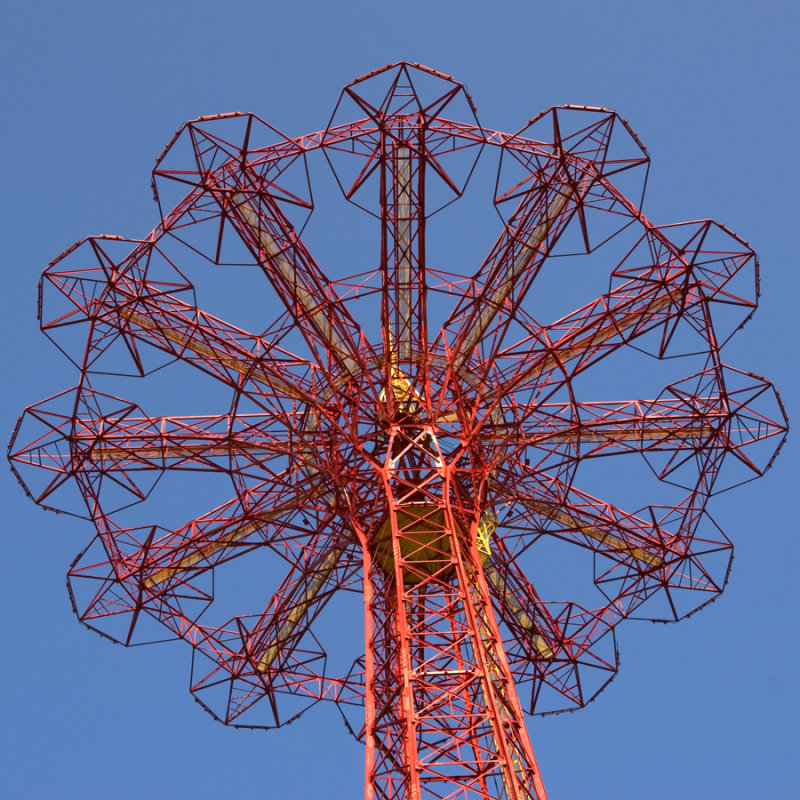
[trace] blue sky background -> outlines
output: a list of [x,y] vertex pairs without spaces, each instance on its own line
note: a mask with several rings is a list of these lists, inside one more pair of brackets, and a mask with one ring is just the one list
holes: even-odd
[[[627,117],[653,158],[644,210],[655,223],[714,217],[751,242],[762,259],[761,309],[726,351],[726,362],[774,380],[792,417],[800,390],[798,365],[797,113],[797,3],[677,0],[668,3],[508,0],[427,0],[284,4],[265,2],[45,2],[4,5],[0,50],[4,118],[2,427],[9,435],[23,407],[75,384],[75,370],[37,330],[35,285],[44,266],[78,238],[94,233],[144,236],[158,220],[148,184],[153,161],[179,124],[195,116],[235,110],[254,111],[292,136],[324,128],[342,85],[359,75],[399,58],[424,63],[466,83],[486,127],[513,131],[542,108],[565,103],[607,106]],[[91,535],[87,522],[44,513],[29,502],[7,470],[0,479],[4,513],[0,599],[3,637],[0,794],[16,798],[215,798],[246,792],[266,797],[354,799],[363,791],[363,749],[349,739],[334,709],[318,709],[284,730],[266,733],[229,730],[211,720],[188,695],[189,651],[182,643],[124,650],[81,628],[72,615],[63,581],[66,568]],[[711,511],[738,548],[731,583],[719,602],[679,626],[626,623],[618,634],[622,663],[619,677],[592,705],[574,714],[531,720],[529,731],[552,800],[587,798],[787,798],[796,796],[798,620],[797,449],[791,439],[768,477],[712,501]],[[361,616],[341,624],[361,627]]]

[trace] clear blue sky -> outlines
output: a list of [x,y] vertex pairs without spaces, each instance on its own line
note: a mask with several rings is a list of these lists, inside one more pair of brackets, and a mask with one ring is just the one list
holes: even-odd
[[[798,395],[797,143],[798,15],[796,2],[572,0],[562,2],[446,0],[305,2],[56,2],[6,4],[0,36],[4,151],[3,360],[2,428],[9,434],[23,407],[74,384],[78,375],[41,334],[36,323],[36,285],[41,269],[75,240],[93,232],[142,236],[158,221],[148,183],[153,161],[179,124],[195,116],[233,110],[253,111],[293,136],[324,127],[342,84],[387,62],[408,58],[448,73],[467,84],[485,126],[510,131],[550,104],[572,103],[613,107],[629,120],[653,157],[645,213],[659,224],[711,216],[752,242],[762,259],[762,307],[727,350],[726,362],[768,377],[779,386],[791,417]],[[0,598],[3,634],[0,794],[15,798],[217,798],[250,791],[264,797],[354,799],[362,793],[363,754],[332,709],[311,713],[287,729],[267,733],[228,730],[211,720],[188,695],[189,652],[181,644],[124,650],[79,627],[70,610],[63,573],[91,536],[88,523],[42,512],[30,503],[7,471],[2,476],[4,519]],[[552,800],[592,798],[789,798],[797,795],[798,640],[794,581],[800,565],[796,517],[798,453],[791,439],[768,477],[712,501],[711,511],[738,548],[731,583],[718,603],[674,627],[630,622],[619,630],[622,665],[618,679],[590,707],[571,715],[532,720],[529,729]]]

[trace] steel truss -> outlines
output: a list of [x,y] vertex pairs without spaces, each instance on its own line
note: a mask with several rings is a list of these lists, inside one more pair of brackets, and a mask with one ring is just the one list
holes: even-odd
[[[189,642],[195,652],[192,692],[215,717],[228,724],[278,726],[319,700],[364,707],[364,723],[352,730],[366,745],[366,798],[546,798],[523,713],[586,704],[617,671],[613,628],[631,614],[678,619],[716,598],[726,582],[732,549],[705,510],[711,492],[767,470],[788,429],[780,399],[769,381],[722,365],[719,347],[757,306],[757,261],[747,243],[711,220],[657,227],[638,208],[649,158],[625,120],[605,108],[551,108],[512,136],[481,127],[463,87],[449,76],[402,62],[361,77],[346,87],[325,130],[292,140],[249,113],[200,118],[182,127],[157,161],[153,181],[163,220],[144,240],[90,236],[55,260],[42,275],[40,309],[42,328],[81,369],[78,387],[27,408],[10,444],[11,465],[35,503],[75,511],[64,497],[75,490],[98,535],[68,573],[79,620],[128,645],[148,618]],[[319,266],[299,234],[312,205],[304,175],[307,156],[324,152],[346,198],[378,217],[380,236],[378,269],[335,281]],[[500,153],[495,203],[506,218],[498,239],[472,277],[431,270],[426,260],[426,227],[439,207],[460,198],[482,151]],[[253,334],[199,309],[181,268],[194,252],[221,264],[231,246],[261,270],[282,311],[262,334]],[[192,366],[231,391],[231,408],[203,416],[149,416],[135,404],[94,388],[114,368],[143,377],[171,360]],[[585,401],[580,382],[604,357],[635,347],[662,359],[686,351],[689,338],[701,366],[650,399]],[[590,258],[626,241],[605,293],[555,320],[535,319],[528,302],[545,264],[573,246]],[[128,524],[125,507],[146,498],[163,471],[222,472],[235,487],[229,501],[173,530]],[[579,469],[598,457],[641,455],[659,481],[686,487],[681,499],[631,513],[581,490]],[[246,553],[274,552],[289,567],[261,613],[213,623],[213,571]],[[527,575],[527,554],[545,540],[593,552],[599,605],[543,600]],[[363,593],[366,645],[345,674],[331,674],[313,628],[330,600],[348,589]],[[371,337],[364,323],[371,317],[380,321],[380,335]]]

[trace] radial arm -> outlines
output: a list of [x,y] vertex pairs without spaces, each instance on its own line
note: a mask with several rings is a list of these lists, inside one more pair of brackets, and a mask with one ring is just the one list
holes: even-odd
[[646,569],[656,568],[664,562],[669,546],[669,537],[651,523],[625,512],[553,479],[541,481],[536,478],[527,481],[518,471],[500,470],[491,483],[492,492],[499,492],[498,504],[504,500],[517,503],[524,509],[522,513],[534,529],[547,529],[554,534],[610,557]]
[[282,359],[269,344],[187,304],[170,297],[161,297],[158,301],[148,300],[125,306],[114,306],[109,310],[127,323],[126,330],[135,338],[191,363],[215,377],[238,388],[241,377],[252,380],[290,398],[310,400],[310,396],[302,387],[302,380],[298,377],[287,378],[287,373],[292,367],[305,366],[305,362],[287,354]]
[[[501,315],[493,334],[493,348],[501,341],[517,307],[575,211],[575,187],[563,172],[557,172],[529,190],[477,274],[475,280],[476,289],[461,300],[443,326],[445,331],[454,331],[454,342],[451,347],[451,362],[456,373],[462,368],[478,344],[483,341],[492,323]],[[486,360],[492,361],[493,357],[486,354]]]
[[153,543],[141,567],[146,585],[154,588],[174,578],[178,580],[209,569],[237,552],[265,542],[274,543],[279,540],[291,544],[292,539],[302,539],[306,530],[305,526],[292,522],[293,517],[303,512],[310,514],[316,505],[326,509],[328,501],[319,499],[324,492],[319,481],[309,482],[300,488],[287,475],[278,477],[270,483],[251,492],[252,498],[247,507],[242,507],[241,501],[233,501],[189,523],[161,541]]
[[298,560],[270,601],[266,611],[251,631],[251,652],[257,671],[264,672],[271,669],[276,660],[289,654],[293,645],[318,615],[336,590],[356,574],[361,565],[361,560],[345,554],[352,545],[351,537],[341,534],[334,536],[330,530],[326,530],[314,537],[303,549],[303,557]]
[[319,351],[320,344],[347,375],[357,374],[359,366],[360,329],[336,294],[330,281],[326,278],[297,234],[275,198],[249,165],[243,164],[235,168],[225,167],[209,178],[209,189],[244,243],[253,254],[288,311],[292,315],[321,366],[325,368],[328,360]]
[[498,360],[504,362],[499,374],[500,395],[535,382],[541,387],[551,372],[561,369],[570,379],[618,348],[652,331],[660,334],[656,355],[665,356],[679,322],[683,320],[704,336],[711,335],[710,301],[733,303],[728,287],[733,278],[754,258],[753,251],[737,240],[725,247],[739,247],[738,251],[697,250],[688,254],[683,246],[672,242],[664,231],[641,218],[646,232],[632,253],[646,252],[647,261],[643,266],[629,267],[626,262],[635,258],[631,253],[613,273],[617,284],[610,291],[544,328],[532,321],[525,323],[529,337],[507,348]]
[[[505,547],[501,536],[493,542],[492,556],[484,568],[498,614],[515,640],[507,645],[511,667],[517,681],[534,680],[530,711],[545,710],[538,707],[543,683],[577,706],[583,706],[616,672],[615,659],[602,652],[597,643],[613,628],[614,618],[604,614],[602,609],[587,612],[574,604],[544,603]],[[594,673],[592,681],[588,675],[592,670],[599,671]]]

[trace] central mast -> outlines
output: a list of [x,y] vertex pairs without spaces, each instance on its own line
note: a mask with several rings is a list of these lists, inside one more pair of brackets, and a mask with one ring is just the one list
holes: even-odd
[[376,467],[385,493],[385,517],[373,533],[366,554],[365,596],[367,623],[366,660],[366,797],[370,800],[486,797],[542,800],[546,798],[498,630],[483,569],[489,553],[486,531],[479,551],[478,530],[492,515],[484,515],[459,478],[460,447],[448,454],[438,438],[429,377],[420,367],[427,363],[424,238],[425,130],[409,126],[398,141],[384,145],[385,160],[381,169],[382,261],[385,287],[382,315],[385,361],[386,455]]

